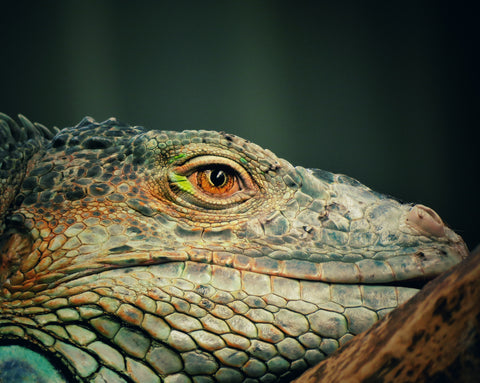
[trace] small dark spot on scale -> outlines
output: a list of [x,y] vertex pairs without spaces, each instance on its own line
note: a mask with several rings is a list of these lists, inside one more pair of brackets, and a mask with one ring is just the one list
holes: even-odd
[[418,258],[423,259],[425,258],[425,254],[423,252],[419,251],[414,254],[418,257]]
[[395,242],[398,238],[398,236],[397,235],[392,233],[393,234],[388,234],[386,238],[387,238],[387,240],[391,242]]
[[134,233],[138,234],[142,232],[141,231],[139,228],[135,227],[130,227],[127,229],[127,233]]
[[115,247],[110,249],[109,252],[112,253],[118,253],[127,252],[133,250],[132,246],[124,245],[123,246]]
[[305,225],[301,228],[303,228],[303,230],[309,234],[311,234],[314,230],[314,228],[310,226]]
[[277,164],[271,164],[269,168],[270,171],[276,172],[281,169],[281,168],[280,164],[276,163]]
[[[200,302],[201,307],[205,308],[206,309],[213,309],[214,305],[211,301],[204,299]],[[201,290],[202,286],[199,286],[199,288],[197,288],[197,292],[200,294],[201,294]]]
[[328,219],[328,211],[324,211],[320,213],[317,218],[319,221],[323,221],[327,219]]

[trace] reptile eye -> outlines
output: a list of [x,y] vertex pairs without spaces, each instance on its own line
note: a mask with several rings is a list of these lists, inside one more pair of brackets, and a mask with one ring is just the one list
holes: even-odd
[[231,169],[224,166],[213,166],[210,168],[200,169],[192,174],[187,178],[202,191],[214,195],[223,196],[227,196],[232,194],[239,190],[240,186],[240,181],[238,175]]
[[252,178],[243,166],[228,158],[213,156],[199,156],[191,159],[185,163],[173,169],[169,176],[172,187],[178,191],[177,195],[183,200],[191,204],[199,205],[206,208],[213,209],[224,209],[243,202],[250,198],[258,189]]
[[219,169],[216,169],[212,170],[208,170],[208,171],[204,173],[200,173],[202,174],[202,177],[205,173],[206,175],[207,178],[210,183],[210,185],[219,188],[225,186],[230,179],[229,176],[223,170]]

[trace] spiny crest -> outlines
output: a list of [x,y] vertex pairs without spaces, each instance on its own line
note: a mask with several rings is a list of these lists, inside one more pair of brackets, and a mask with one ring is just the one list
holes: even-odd
[[20,114],[18,116],[20,123],[20,125],[14,120],[8,116],[0,112],[0,137],[2,148],[7,144],[18,144],[19,142],[23,142],[40,137],[51,139],[60,131],[57,127],[48,128],[37,122],[33,123],[24,116]]

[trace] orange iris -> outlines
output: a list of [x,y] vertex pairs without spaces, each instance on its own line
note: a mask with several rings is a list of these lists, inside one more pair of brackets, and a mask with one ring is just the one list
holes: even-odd
[[219,168],[215,167],[216,168],[209,168],[200,170],[194,173],[189,177],[194,185],[195,183],[200,190],[209,194],[219,196],[229,196],[239,190],[239,183],[237,177],[226,169]]

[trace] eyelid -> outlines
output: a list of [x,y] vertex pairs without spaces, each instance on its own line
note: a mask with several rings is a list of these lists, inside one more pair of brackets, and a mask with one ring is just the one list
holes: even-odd
[[255,185],[251,177],[244,167],[239,164],[233,160],[228,158],[209,155],[204,156],[194,157],[178,167],[174,168],[174,172],[181,175],[185,176],[189,176],[200,169],[209,167],[214,166],[224,166],[229,167],[235,171],[238,174],[239,180],[242,184],[242,187],[249,189],[255,188]]
[[[174,189],[170,189],[172,197],[180,204],[187,207],[199,207],[211,210],[219,210],[228,209],[244,202],[252,198],[260,190],[254,179],[244,167],[232,159],[224,157],[212,155],[205,155],[192,158],[170,170],[169,179]],[[217,194],[206,191],[199,187],[195,181],[198,173],[204,172],[215,167],[223,167],[234,177],[238,187],[231,192],[219,193]],[[175,189],[179,188],[184,193],[178,193]]]

